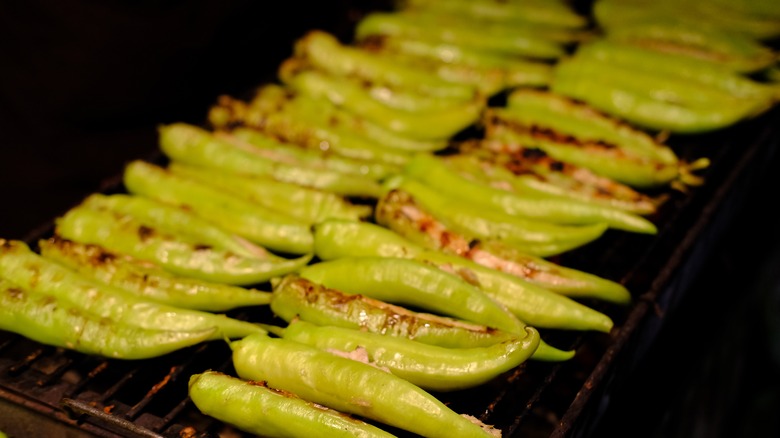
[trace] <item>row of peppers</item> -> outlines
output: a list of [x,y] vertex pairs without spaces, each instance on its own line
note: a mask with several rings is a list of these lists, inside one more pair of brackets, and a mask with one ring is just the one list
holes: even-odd
[[[450,410],[435,394],[478,386],[530,360],[563,361],[576,353],[549,345],[542,339],[544,329],[611,331],[612,319],[585,304],[589,299],[627,306],[632,295],[619,283],[554,263],[548,259],[599,239],[608,229],[652,235],[658,231],[650,218],[664,199],[665,189],[702,183],[692,172],[707,165],[705,160],[684,164],[662,140],[635,126],[678,132],[709,131],[758,114],[774,103],[777,89],[732,72],[723,82],[757,90],[737,97],[750,102],[750,110],[708,125],[693,117],[688,125],[665,123],[659,106],[641,121],[625,109],[598,105],[599,86],[580,96],[566,82],[586,74],[584,64],[570,67],[591,52],[590,62],[618,59],[640,72],[647,52],[667,55],[588,30],[587,20],[564,2],[414,1],[403,3],[397,11],[368,14],[357,24],[354,43],[345,44],[326,32],[312,31],[296,42],[294,54],[279,67],[279,84],[263,84],[249,103],[225,96],[208,112],[212,130],[178,122],[160,128],[160,147],[168,161],[165,165],[133,160],[123,172],[126,194],[95,194],[57,219],[54,237],[37,241],[38,253],[23,242],[0,240],[0,327],[48,344],[120,359],[150,358],[205,341],[229,339],[236,377],[211,370],[191,377],[190,396],[199,410],[251,433],[267,436],[328,436],[344,430],[355,436],[390,436],[381,424],[424,436],[496,436],[501,431]],[[643,105],[684,86],[655,71],[652,76],[667,78],[621,91]],[[267,305],[286,326],[234,319],[220,313],[241,307]],[[720,79],[688,58],[677,69],[700,81]],[[599,23],[608,21],[607,5],[597,7]],[[488,103],[502,93],[507,101],[502,107]],[[714,107],[694,90],[701,109]],[[462,135],[477,126],[485,136]]]

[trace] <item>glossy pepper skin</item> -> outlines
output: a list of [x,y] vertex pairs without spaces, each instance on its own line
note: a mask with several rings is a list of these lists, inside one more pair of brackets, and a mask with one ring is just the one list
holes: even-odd
[[130,217],[76,206],[56,220],[55,233],[64,238],[82,243],[101,245],[110,251],[131,256],[157,265],[173,274],[215,282],[243,286],[263,283],[274,277],[295,271],[308,263],[312,256],[308,255],[292,259],[287,259],[273,255],[263,259],[257,258],[242,257],[231,252],[209,247],[180,237],[162,232]]
[[645,216],[655,213],[660,205],[668,199],[665,193],[651,196],[628,185],[599,174],[585,167],[554,159],[541,149],[533,147],[525,147],[515,143],[492,140],[479,140],[471,142],[463,142],[458,147],[458,153],[446,158],[457,167],[463,160],[468,167],[476,165],[484,169],[485,179],[492,185],[523,193],[577,200],[610,207]]
[[559,58],[565,54],[563,44],[531,32],[489,32],[484,29],[468,25],[453,26],[452,23],[442,24],[435,14],[428,15],[394,12],[373,12],[362,18],[355,28],[356,39],[363,39],[370,35],[382,35],[401,36],[454,44],[504,55],[525,58],[550,60]]
[[312,239],[308,224],[283,212],[283,205],[276,209],[269,208],[198,180],[174,173],[157,165],[139,160],[134,160],[126,165],[123,174],[123,182],[128,191],[134,195],[147,197],[173,205],[186,207],[199,216],[229,231],[267,248],[281,252],[293,254],[303,254],[311,252]]
[[362,49],[356,46],[343,44],[332,34],[318,30],[312,30],[295,42],[295,56],[304,59],[316,68],[334,75],[359,77],[368,82],[386,85],[390,87],[401,89],[408,89],[426,95],[455,99],[470,100],[475,97],[477,90],[473,87],[446,81],[423,70],[417,70]]
[[146,299],[181,308],[214,312],[221,312],[240,307],[268,305],[272,295],[268,292],[172,275],[151,263],[141,261],[130,256],[113,253],[97,245],[83,244],[54,236],[48,239],[38,241],[38,246],[43,257],[63,265],[85,276],[105,284],[117,287]]
[[521,26],[531,23],[552,28],[573,29],[581,28],[587,25],[587,19],[575,11],[568,2],[526,0],[521,2],[485,0],[456,0],[445,2],[433,0],[409,0],[405,3],[405,7],[414,10],[418,9],[432,11],[438,11],[445,14],[459,15],[483,20]]
[[467,348],[484,347],[515,338],[516,334],[452,318],[412,310],[358,294],[350,294],[314,283],[291,273],[275,283],[270,306],[274,314],[288,323],[297,319],[324,326],[334,326],[371,332],[386,336],[403,337],[423,343],[448,348]]
[[245,432],[264,437],[306,438],[313,437],[339,437],[392,438],[393,435],[363,421],[303,399],[289,392],[271,388],[262,382],[245,380],[212,370],[191,375],[188,384],[188,395],[200,412],[221,421],[232,425]]
[[642,83],[624,82],[615,83],[608,78],[604,78],[593,69],[586,69],[579,60],[573,58],[562,62],[555,66],[550,88],[554,92],[585,102],[600,110],[625,120],[644,129],[682,134],[695,134],[713,131],[725,128],[743,120],[751,118],[768,109],[768,102],[736,101],[727,104],[721,101],[693,104],[686,104],[647,95],[647,89],[643,88]]
[[16,333],[43,344],[65,348],[87,354],[101,356],[114,359],[133,360],[153,358],[209,340],[215,332],[216,328],[206,328],[192,331],[167,330],[143,327],[117,321],[91,313],[61,298],[23,288],[7,280],[0,278],[0,329]]
[[228,126],[242,125],[257,129],[286,141],[312,148],[322,149],[325,145],[327,150],[337,154],[387,164],[394,163],[403,164],[409,158],[403,156],[410,152],[441,150],[447,146],[447,139],[427,140],[414,139],[394,132],[357,114],[347,111],[330,101],[319,99],[294,91],[288,87],[275,84],[267,84],[259,88],[248,104],[240,105],[234,100],[223,98],[209,113],[209,118],[215,126]]
[[162,152],[171,160],[233,173],[270,177],[283,181],[333,192],[345,196],[374,197],[381,193],[381,186],[371,178],[339,172],[332,170],[274,161],[264,157],[252,148],[243,148],[239,145],[226,141],[199,127],[182,123],[174,123],[160,127],[159,132],[160,136],[159,141]]
[[278,210],[297,220],[312,224],[328,218],[339,218],[355,220],[368,219],[372,213],[372,208],[367,205],[352,204],[346,198],[330,192],[300,186],[295,184],[282,182],[273,179],[232,174],[179,163],[172,163],[167,166],[167,170],[173,174],[203,183],[232,194],[248,201],[262,205],[273,210]]
[[590,205],[586,203],[557,199],[538,199],[520,196],[467,179],[450,169],[435,156],[420,154],[405,169],[405,174],[425,185],[414,192],[421,191],[427,187],[453,197],[457,196],[463,201],[500,211],[507,214],[559,224],[577,225],[598,224],[607,224],[609,227],[625,231],[646,234],[657,234],[657,228],[652,222],[643,217],[612,208]]
[[390,227],[391,223],[385,213],[399,208],[414,221],[424,222],[428,217],[457,233],[470,236],[485,241],[497,241],[529,254],[546,257],[563,253],[583,246],[601,237],[608,230],[608,225],[603,223],[592,223],[581,225],[572,225],[552,223],[547,221],[522,217],[494,208],[487,208],[483,205],[441,191],[415,179],[400,176],[388,181],[389,191],[380,199],[375,212],[375,219],[383,225]]
[[320,326],[301,320],[295,320],[282,330],[281,337],[315,347],[327,351],[336,351],[346,354],[365,351],[368,361],[426,390],[442,392],[461,390],[481,385],[518,366],[530,358],[539,345],[539,333],[534,328],[526,327],[526,333],[515,338],[484,347],[468,348],[450,348],[435,346],[400,337],[388,337],[380,334],[333,326]]
[[284,62],[280,70],[280,76],[285,84],[297,93],[321,100],[325,100],[401,136],[419,140],[429,141],[444,140],[471,126],[478,121],[485,106],[484,98],[465,102],[455,102],[445,103],[438,99],[425,98],[380,87],[366,88],[359,83],[348,78],[332,76],[310,69],[299,70],[291,58]]
[[368,364],[342,357],[296,342],[264,335],[252,335],[231,343],[233,363],[238,376],[245,380],[264,381],[271,387],[293,393],[304,399],[344,412],[361,416],[429,438],[478,438],[492,437],[491,433],[468,419],[455,412],[429,393],[407,381]]
[[316,283],[348,293],[360,294],[391,303],[402,305],[409,305],[515,333],[522,333],[524,325],[502,305],[495,301],[479,289],[458,276],[420,262],[411,259],[380,257],[351,257],[316,263],[305,267],[297,272],[300,276]]
[[[471,243],[498,245],[516,249],[521,252],[540,257],[547,257],[557,255],[578,248],[600,236],[606,229],[606,225],[578,230],[574,227],[565,227],[530,221],[517,220],[501,212],[477,213],[452,204],[452,198],[441,195],[414,181],[400,183],[399,188],[388,191],[379,201],[375,209],[374,217],[376,222],[398,233],[420,245],[432,249],[452,249],[458,253],[465,253]],[[575,233],[580,234],[575,240],[570,237]]]
[[[448,228],[434,217],[419,208],[406,193],[395,191],[382,198],[376,209],[376,221],[397,235],[393,235],[369,225],[360,226],[362,233],[371,234],[371,239],[361,240],[366,247],[376,241],[383,241],[385,246],[397,245],[412,253],[418,255],[426,249],[467,259],[481,266],[512,274],[524,280],[555,292],[572,297],[593,298],[624,304],[630,302],[630,295],[624,286],[591,274],[558,265],[530,252],[524,252],[496,240],[480,240]],[[336,228],[340,226],[348,233],[347,226],[335,221],[319,224],[315,234],[315,252],[321,245],[317,243],[317,239],[339,239],[335,234],[327,234],[327,227]],[[340,245],[339,241],[330,240],[329,245]],[[349,244],[354,248],[358,244]]]
[[74,306],[102,318],[107,318],[123,324],[131,324],[147,329],[159,329],[175,331],[184,331],[213,330],[211,339],[235,338],[264,331],[260,326],[244,321],[213,313],[185,309],[157,303],[135,296],[115,287],[106,285],[90,279],[33,252],[24,242],[0,240],[0,278],[5,278],[23,288],[34,292],[48,294],[69,302]]
[[164,231],[185,236],[189,239],[195,240],[203,244],[233,252],[238,255],[249,257],[268,258],[269,254],[266,249],[247,240],[235,234],[229,232],[194,214],[190,210],[161,202],[145,197],[119,193],[108,195],[94,193],[85,198],[81,205],[90,209],[108,211],[133,217],[144,223],[157,227]]
[[[310,167],[327,169],[337,172],[367,177],[375,180],[379,180],[393,173],[408,160],[408,152],[394,149],[357,138],[357,133],[329,130],[324,126],[317,126],[304,117],[298,118],[295,111],[284,112],[284,103],[282,109],[269,109],[261,114],[260,127],[235,127],[227,132],[217,132],[214,136],[235,143],[243,141],[258,149],[256,153],[280,162],[302,163]],[[333,124],[328,127],[334,129]]]
[[471,77],[484,94],[491,96],[505,89],[522,86],[539,87],[549,84],[552,71],[551,65],[543,61],[504,56],[454,44],[410,37],[387,35],[370,35],[357,42],[362,46],[374,51],[378,51],[384,56],[390,56],[412,64],[416,63],[438,71],[440,76]]
[[777,98],[780,91],[776,85],[755,80],[726,67],[714,65],[682,54],[672,53],[665,53],[623,42],[606,39],[598,39],[579,46],[577,50],[578,55],[607,63],[651,71],[655,74],[685,79],[730,93],[734,96],[744,98]]
[[613,325],[611,319],[602,313],[548,289],[531,284],[510,274],[486,267],[459,256],[423,249],[405,240],[398,235],[387,229],[374,224],[337,221],[327,221],[315,226],[315,246],[317,256],[324,261],[348,257],[376,256],[387,257],[409,257],[469,278],[488,294],[505,305],[521,320],[535,327],[577,330],[595,330],[609,332]]

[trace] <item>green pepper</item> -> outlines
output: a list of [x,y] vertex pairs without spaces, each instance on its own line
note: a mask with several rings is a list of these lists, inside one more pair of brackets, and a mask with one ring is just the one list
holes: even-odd
[[[293,116],[294,112],[274,111],[263,116],[262,127],[258,129],[237,127],[231,130],[229,134],[221,133],[214,134],[230,142],[244,141],[260,149],[257,154],[265,154],[270,159],[283,162],[287,161],[291,164],[303,164],[343,173],[364,176],[375,180],[379,180],[397,172],[398,168],[407,162],[409,157],[406,151],[390,149],[384,145],[361,139],[355,134],[342,130],[336,132],[332,126],[319,128],[303,118],[298,119]],[[284,138],[285,143],[279,142],[273,138]]]
[[313,224],[327,218],[338,218],[354,220],[368,219],[372,214],[373,210],[371,206],[355,204],[334,193],[284,182],[265,177],[256,177],[229,173],[173,162],[166,168],[171,174],[199,182],[216,188],[240,197],[248,201],[262,205],[270,209],[282,211],[291,217],[309,224]]
[[332,34],[318,30],[312,30],[295,42],[295,56],[304,59],[317,69],[325,71],[332,75],[356,77],[375,84],[382,84],[395,89],[409,89],[427,95],[450,99],[457,99],[467,101],[476,97],[476,91],[474,87],[445,81],[427,72],[413,69],[354,46],[343,44]]
[[[560,254],[582,246],[582,241],[558,238],[552,235],[546,239],[521,239],[528,233],[533,237],[539,234],[530,232],[514,223],[521,232],[518,236],[513,236],[510,240],[504,237],[503,230],[511,234],[511,229],[507,230],[509,222],[502,221],[505,215],[492,214],[485,217],[476,217],[470,214],[462,215],[453,208],[436,209],[437,214],[432,213],[438,204],[426,197],[426,193],[417,192],[417,196],[412,196],[410,192],[398,188],[388,192],[377,204],[374,217],[376,222],[400,234],[409,240],[426,248],[437,250],[443,250],[457,254],[466,254],[474,243],[495,243],[501,246],[514,248],[521,252],[540,257],[547,257]],[[548,235],[554,227],[547,226]],[[602,227],[598,232],[603,232],[607,227]]]
[[598,78],[598,80],[612,84],[614,88],[620,89],[642,98],[678,106],[706,114],[713,107],[725,107],[743,118],[755,116],[762,113],[772,105],[775,95],[757,95],[739,96],[704,83],[681,76],[662,75],[646,69],[606,62],[589,57],[584,54],[575,53],[572,57],[557,64],[554,69],[553,84],[557,81],[566,81],[581,78]]
[[[262,128],[274,135],[284,138],[291,136],[298,138],[297,133],[288,133],[286,126],[311,125],[317,134],[326,131],[331,134],[323,138],[332,147],[337,147],[338,153],[345,149],[353,150],[356,155],[365,149],[404,152],[431,151],[446,147],[448,139],[416,139],[395,132],[371,121],[362,115],[348,111],[331,101],[316,98],[280,85],[269,84],[260,88],[250,102],[250,106],[258,113],[265,114]],[[279,116],[284,120],[275,127],[275,121]],[[301,135],[307,135],[304,128]],[[367,143],[373,144],[367,147]]]
[[306,255],[292,259],[288,259],[269,254],[267,258],[243,257],[231,252],[209,247],[198,242],[190,241],[178,236],[165,233],[130,217],[83,207],[74,207],[56,220],[55,234],[67,239],[83,243],[100,245],[113,252],[129,255],[142,260],[153,263],[174,274],[214,282],[236,285],[249,285],[263,283],[274,277],[295,271],[309,262],[313,255]]
[[485,347],[467,348],[449,348],[429,345],[402,337],[390,337],[380,334],[333,326],[320,326],[301,320],[293,320],[281,333],[282,338],[308,345],[327,351],[351,355],[365,351],[368,361],[426,390],[442,392],[453,391],[471,388],[488,382],[505,372],[515,368],[530,358],[540,342],[539,333],[531,327],[525,327],[525,335]]
[[778,99],[780,89],[776,86],[757,81],[723,66],[714,65],[682,54],[661,52],[623,42],[606,39],[599,39],[580,46],[577,50],[577,56],[596,60],[607,63],[649,71],[654,74],[683,78],[726,92],[738,97],[748,98],[752,97],[761,98]]
[[[470,142],[464,142],[459,145],[457,154],[451,155],[444,159],[450,164],[467,171],[472,168],[471,175],[482,178],[492,185],[511,189],[520,193],[527,193],[531,196],[548,197],[556,197],[581,201],[610,207],[641,215],[649,215],[656,212],[658,207],[669,197],[666,193],[651,196],[628,185],[598,174],[587,168],[554,159],[542,150],[494,140],[477,140]],[[475,169],[481,169],[483,174],[478,173]]]
[[155,328],[145,328],[94,314],[70,303],[68,300],[21,287],[0,277],[0,329],[19,334],[42,344],[65,348],[91,355],[97,355],[114,359],[136,360],[156,357],[203,342],[212,338],[217,328],[206,328],[189,330],[167,330]]
[[130,256],[113,253],[97,245],[83,244],[54,236],[39,241],[38,246],[43,257],[63,265],[85,276],[107,285],[113,286],[147,299],[176,307],[213,312],[226,311],[240,307],[266,305],[270,303],[271,294],[267,292],[172,275],[153,264],[136,259]]
[[158,228],[163,231],[174,234],[181,235],[205,245],[230,251],[240,256],[266,258],[270,255],[267,250],[237,235],[230,233],[208,221],[197,216],[188,209],[174,206],[148,198],[119,193],[108,195],[95,193],[88,196],[82,201],[81,206],[92,209],[110,211],[118,214],[131,216],[142,222]]
[[511,86],[508,71],[495,67],[488,67],[459,63],[447,62],[432,56],[428,56],[395,50],[385,42],[391,38],[380,36],[371,36],[366,39],[355,43],[358,48],[395,64],[401,65],[409,69],[418,70],[447,82],[458,84],[475,89],[477,93],[489,98],[496,95],[503,90]]
[[[435,27],[448,29],[450,33],[459,34],[457,38],[448,34],[444,39],[468,46],[469,42],[459,37],[465,37],[462,33],[467,32],[473,36],[475,31],[479,31],[482,35],[480,41],[486,45],[482,49],[488,51],[494,48],[498,51],[507,52],[513,56],[519,55],[511,49],[504,51],[501,47],[512,41],[514,48],[519,48],[524,45],[528,53],[519,56],[530,58],[549,58],[547,54],[541,55],[532,52],[536,50],[542,51],[543,43],[555,43],[563,47],[581,41],[591,35],[587,30],[570,28],[531,21],[518,21],[509,23],[498,20],[485,20],[475,23],[473,16],[459,14],[455,11],[448,11],[441,8],[416,8],[397,11],[395,15],[400,19],[404,19],[420,27]],[[500,43],[500,39],[507,40]]]
[[392,438],[393,435],[363,421],[340,412],[303,399],[289,392],[271,388],[262,382],[244,380],[215,371],[211,370],[191,375],[188,385],[188,395],[198,410],[202,413],[253,435],[268,437],[304,438],[313,437],[337,437]]
[[[407,257],[455,272],[475,283],[486,293],[509,308],[519,319],[535,327],[577,330],[597,330],[607,332],[614,326],[609,317],[569,298],[507,273],[483,266],[461,256],[423,249],[387,229],[375,224],[330,220],[314,226],[316,255],[323,260],[332,260],[347,257],[377,256],[382,257]],[[560,282],[569,284],[571,288],[581,287],[599,297],[599,282],[583,281],[580,285],[576,279]],[[618,285],[604,288],[616,291],[604,294],[614,296],[616,301],[627,301],[626,295]]]
[[145,329],[153,329],[177,331],[188,331],[213,330],[210,339],[234,338],[246,336],[251,333],[265,332],[260,326],[244,321],[206,312],[185,309],[157,303],[135,296],[120,289],[94,281],[32,251],[24,242],[0,240],[0,278],[4,278],[29,291],[48,294],[71,303],[76,307],[102,318],[108,318],[122,324],[132,324]]
[[353,414],[430,438],[443,437],[492,437],[491,433],[468,418],[461,416],[430,394],[412,383],[365,363],[332,354],[297,342],[261,335],[251,335],[240,340],[231,342],[233,364],[238,376],[243,379],[267,382],[268,386],[293,393],[304,399],[347,413]]
[[612,40],[625,42],[642,47],[647,47],[661,52],[684,53],[688,56],[730,68],[735,71],[747,73],[759,71],[769,66],[777,60],[777,54],[769,47],[742,33],[719,28],[703,26],[691,26],[682,22],[676,17],[655,17],[630,26],[622,25],[608,28],[606,37]]
[[449,23],[441,23],[438,19],[411,13],[391,12],[372,12],[362,18],[358,23],[355,30],[355,38],[360,40],[372,35],[382,35],[399,36],[453,44],[484,51],[534,59],[556,59],[562,57],[565,53],[562,43],[547,39],[527,29],[524,33],[514,32],[502,32],[495,34],[484,31],[483,26],[462,25],[457,27]]
[[[562,62],[556,67],[550,89],[555,92],[587,103],[593,107],[646,129],[668,131],[673,133],[692,134],[707,132],[725,128],[752,116],[763,108],[757,108],[754,102],[738,102],[727,107],[694,108],[647,97],[634,90],[624,88],[596,75],[587,75],[579,74],[564,66]],[[641,88],[641,83],[635,85]]]
[[314,98],[327,101],[351,113],[359,115],[385,129],[410,138],[422,140],[440,140],[449,138],[471,126],[478,120],[485,105],[484,99],[477,99],[470,101],[445,102],[440,99],[424,98],[407,93],[402,93],[383,87],[364,87],[357,81],[344,77],[331,76],[312,70],[298,71],[292,60],[287,60],[280,69],[280,77],[285,84],[298,93]]
[[257,176],[269,176],[275,179],[333,192],[344,196],[375,197],[381,193],[381,187],[377,182],[370,178],[325,169],[275,162],[264,157],[254,148],[241,148],[239,145],[221,140],[202,128],[182,123],[175,123],[160,127],[160,146],[163,153],[173,161],[210,168],[227,172]]
[[130,193],[150,198],[173,205],[185,207],[212,223],[269,249],[292,254],[302,254],[311,252],[312,236],[307,223],[284,213],[284,205],[279,205],[278,209],[271,209],[263,205],[249,201],[211,185],[173,173],[157,165],[139,160],[134,160],[126,165],[123,175],[124,185]]
[[289,274],[274,283],[270,307],[274,314],[288,323],[297,318],[314,324],[334,326],[362,330],[387,336],[404,337],[423,343],[448,348],[467,348],[484,347],[518,337],[517,334],[461,320],[423,312],[418,312],[359,294],[350,294],[312,282],[295,274]]
[[587,25],[587,19],[575,11],[569,2],[542,0],[501,1],[489,0],[456,0],[445,2],[430,0],[405,0],[406,8],[428,10],[435,12],[443,12],[479,20],[505,22],[503,23],[520,25],[531,23],[553,27],[572,28],[580,28]]
[[[488,241],[499,241],[518,250],[543,257],[560,254],[580,247],[600,237],[608,229],[606,224],[566,225],[519,217],[494,209],[485,209],[478,213],[475,211],[484,207],[474,203],[462,201],[455,205],[455,199],[448,194],[443,194],[414,179],[398,179],[392,182],[397,182],[397,188],[389,191],[380,200],[375,213],[376,220],[383,225],[389,226],[392,217],[385,215],[390,210],[400,210],[414,221],[422,223],[427,216],[431,218],[456,234],[461,234]],[[422,240],[426,247],[432,245]],[[532,199],[536,202],[549,201]]]
[[491,298],[481,290],[456,275],[442,271],[425,263],[409,259],[382,257],[348,257],[309,265],[297,271],[300,276],[316,283],[348,293],[365,295],[377,299],[395,304],[412,306],[515,333],[521,333],[524,325],[501,304]]
[[676,23],[682,27],[695,29],[702,27],[731,33],[735,32],[757,40],[769,40],[780,36],[780,18],[777,13],[777,4],[772,0],[714,0],[681,2],[673,0],[660,0],[651,3],[621,0],[616,1],[600,0],[594,4],[593,13],[596,20],[602,27],[611,28],[635,25],[658,20]]
[[[628,125],[625,121],[600,112],[591,106],[548,91],[525,89],[515,89],[507,97],[507,112],[513,116],[512,121],[528,125],[537,126],[542,129],[548,129],[557,133],[562,137],[571,137],[581,142],[594,143],[604,143],[623,152],[630,157],[634,155],[658,162],[660,167],[664,165],[676,165],[679,159],[671,148],[646,132]],[[617,156],[612,159],[621,158]]]
[[[613,228],[636,233],[653,234],[657,233],[657,228],[652,222],[640,216],[609,207],[595,206],[581,202],[557,199],[536,199],[515,194],[467,179],[450,169],[436,156],[420,154],[405,169],[406,174],[418,180],[406,179],[401,181],[399,186],[421,200],[419,195],[443,200],[437,204],[448,205],[444,200],[458,198],[461,202],[486,207],[505,214],[563,225],[583,225],[592,224],[592,229],[604,223]],[[441,206],[428,206],[433,212]]]
[[[421,210],[403,192],[390,192],[377,207],[377,222],[391,230],[404,239],[387,237],[376,229],[377,239],[381,239],[385,245],[398,245],[415,257],[425,248],[468,259],[479,265],[511,274],[536,285],[570,297],[583,298],[594,298],[626,305],[630,300],[630,295],[623,285],[584,272],[566,268],[555,264],[539,256],[528,254],[500,241],[490,240],[479,240],[447,228],[441,221]],[[317,235],[315,229],[315,252],[320,252]],[[336,227],[335,222],[328,222],[319,229],[327,226]],[[372,231],[367,226],[362,233],[368,234]],[[407,249],[411,245],[414,249]]]
[[[308,167],[324,169],[376,179],[380,179],[396,171],[397,166],[407,161],[406,153],[410,150],[435,150],[443,148],[442,142],[421,142],[401,137],[338,109],[330,103],[292,95],[276,84],[266,84],[259,89],[252,101],[248,103],[228,96],[220,96],[217,103],[209,108],[208,121],[217,131],[214,136],[240,147],[249,143],[268,151],[249,150],[267,158],[303,163]],[[290,146],[299,146],[299,150]]]
[[[488,87],[486,94],[491,95],[501,86],[502,88],[524,86],[536,87],[549,85],[552,75],[552,65],[547,62],[521,58],[486,52],[459,45],[414,38],[398,35],[370,35],[360,40],[359,44],[379,51],[384,56],[390,54],[415,58],[455,68],[452,74],[458,74],[457,68],[461,69],[461,75],[470,74],[478,77],[488,75],[487,80],[492,83],[497,80],[489,78],[497,74],[501,76],[503,85],[495,85]],[[447,75],[447,69],[443,68],[441,75]],[[474,71],[468,74],[469,69]]]
[[310,67],[305,61],[297,58],[288,58],[279,69],[280,80],[299,93],[308,93],[312,98],[327,99],[354,112],[357,107],[373,111],[367,114],[378,117],[383,114],[390,115],[399,111],[400,118],[417,115],[422,116],[448,110],[456,106],[464,106],[481,99],[478,95],[471,99],[447,98],[432,96],[402,88],[394,88],[380,83],[364,82],[356,78],[334,74]]

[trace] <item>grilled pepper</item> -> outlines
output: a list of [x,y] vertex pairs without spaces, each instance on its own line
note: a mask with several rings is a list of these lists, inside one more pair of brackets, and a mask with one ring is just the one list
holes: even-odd
[[359,436],[365,438],[392,438],[393,435],[363,421],[340,412],[303,399],[289,392],[271,388],[263,382],[244,380],[215,371],[211,370],[191,375],[188,385],[188,395],[200,412],[216,419],[232,425],[245,432],[264,437],[306,438],[311,437]]
[[483,437],[498,436],[488,431],[493,428],[475,423],[476,419],[461,416],[430,394],[412,383],[365,363],[332,354],[297,342],[261,335],[255,335],[231,342],[233,363],[239,378],[266,382],[270,387],[291,392],[304,399],[344,412],[361,416],[426,437]]
[[169,330],[154,328],[145,328],[94,314],[79,307],[62,298],[21,287],[0,277],[0,329],[19,334],[42,344],[65,348],[83,353],[117,359],[136,360],[156,357],[203,342],[212,338],[217,328],[207,328],[188,330]]
[[213,330],[210,339],[234,338],[246,336],[251,333],[265,332],[260,326],[244,321],[206,312],[184,309],[157,303],[135,296],[115,287],[106,285],[90,279],[33,252],[24,242],[0,240],[0,278],[4,278],[24,289],[33,292],[52,295],[100,318],[107,318],[123,324],[131,324],[145,329],[181,331]]
[[460,390],[481,385],[518,366],[529,359],[539,344],[539,333],[531,327],[526,327],[525,334],[512,339],[484,347],[468,348],[449,348],[430,345],[401,337],[388,337],[380,334],[333,326],[320,326],[301,320],[294,320],[285,328],[277,331],[282,338],[308,345],[327,351],[348,354],[365,351],[368,361],[426,390],[442,392]]
[[564,225],[606,224],[612,228],[638,233],[651,234],[657,233],[657,228],[652,222],[640,216],[613,208],[591,205],[581,202],[557,199],[539,199],[521,196],[467,179],[448,167],[436,156],[420,154],[405,169],[405,173],[418,181],[410,179],[402,180],[398,186],[409,192],[425,205],[422,195],[427,199],[436,197],[444,199],[456,197],[464,202],[482,206],[506,214]]
[[129,255],[142,260],[153,263],[174,274],[214,282],[236,285],[251,285],[265,282],[274,277],[295,271],[308,263],[313,255],[306,255],[292,259],[288,259],[270,254],[266,258],[243,257],[228,251],[212,248],[199,242],[188,240],[180,236],[165,233],[128,216],[76,206],[56,220],[55,234],[67,239],[83,243],[100,245],[113,252]]
[[215,312],[221,312],[240,307],[266,305],[270,303],[272,295],[268,292],[172,275],[151,263],[141,261],[130,256],[113,253],[97,245],[83,244],[54,236],[39,241],[38,246],[43,257],[63,265],[85,276],[107,285],[117,287],[146,299],[182,308]]
[[[509,308],[519,319],[535,327],[577,330],[595,330],[608,332],[614,324],[609,317],[569,298],[507,273],[480,265],[463,257],[436,251],[427,251],[401,238],[390,230],[374,224],[338,221],[327,221],[315,226],[315,252],[320,259],[330,260],[348,257],[376,256],[393,257],[408,257],[458,274],[476,284],[486,293]],[[617,287],[617,291],[603,294],[621,302],[627,301],[626,292]]]
[[517,337],[517,334],[430,313],[418,312],[359,294],[350,294],[315,283],[294,274],[290,274],[275,282],[270,307],[274,314],[288,323],[297,318],[315,324],[362,330],[387,336],[403,337],[427,344],[450,348],[466,348],[485,347]]
[[201,166],[234,173],[259,176],[269,176],[275,179],[333,192],[345,196],[374,197],[381,193],[381,188],[377,182],[371,178],[325,169],[272,161],[264,157],[254,148],[243,148],[239,145],[222,140],[202,128],[182,123],[176,123],[160,127],[160,147],[164,154],[171,160],[193,165]]
[[221,227],[267,248],[281,252],[293,254],[302,254],[311,252],[312,237],[308,224],[285,213],[282,206],[272,209],[195,179],[176,174],[156,165],[139,160],[134,160],[125,167],[123,177],[124,185],[130,193],[150,198],[173,205],[186,207],[198,215]]

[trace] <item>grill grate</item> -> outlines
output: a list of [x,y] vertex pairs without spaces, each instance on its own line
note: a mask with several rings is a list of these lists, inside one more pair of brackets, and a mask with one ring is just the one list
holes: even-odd
[[[611,334],[543,331],[545,338],[555,345],[576,347],[579,352],[572,361],[556,364],[530,362],[479,388],[439,396],[457,411],[473,415],[502,429],[505,436],[545,436],[562,437],[582,433],[583,425],[597,421],[597,403],[612,384],[626,350],[641,350],[646,339],[635,339],[649,316],[662,316],[673,297],[667,297],[666,288],[691,262],[688,257],[710,223],[727,219],[720,205],[737,190],[749,189],[743,181],[748,174],[755,185],[770,165],[773,145],[777,143],[780,112],[774,111],[761,119],[733,129],[711,148],[714,154],[707,184],[675,199],[667,205],[658,219],[660,234],[654,238],[615,233],[590,246],[562,256],[559,262],[622,280],[638,297],[636,304],[626,312],[597,303],[589,303],[608,314],[615,320],[616,328]],[[187,398],[187,381],[190,375],[210,368],[232,373],[229,348],[225,342],[211,342],[176,352],[160,358],[137,361],[119,361],[90,357],[66,350],[41,345],[11,333],[0,332],[0,396],[31,411],[76,427],[94,436],[107,437],[215,437],[230,427],[199,413]],[[275,322],[268,308],[246,309],[230,316],[256,321]],[[109,185],[106,192],[119,190],[115,185]],[[737,147],[734,138],[743,140]]]
[[[617,327],[610,334],[543,331],[544,338],[553,345],[578,349],[573,360],[556,364],[528,362],[479,388],[439,396],[456,411],[471,414],[502,429],[505,437],[526,436],[568,437],[586,436],[608,399],[610,386],[619,384],[621,373],[629,373],[633,364],[652,340],[653,328],[648,321],[659,322],[682,290],[669,290],[678,277],[695,273],[697,248],[705,236],[728,224],[729,217],[722,205],[739,197],[739,192],[757,184],[776,160],[774,150],[780,138],[780,110],[776,109],[760,118],[715,134],[676,139],[675,150],[684,160],[707,156],[713,163],[706,173],[707,183],[686,193],[675,193],[653,219],[659,227],[659,234],[653,237],[608,231],[599,241],[556,258],[556,262],[622,282],[635,294],[636,302],[630,309],[617,309],[601,303],[587,303],[612,317]],[[87,435],[101,437],[214,438],[229,431],[239,437],[244,436],[221,422],[200,414],[186,396],[189,375],[211,369],[232,373],[229,349],[225,342],[210,342],[153,359],[137,361],[108,360],[41,345],[17,335],[0,331],[0,399],[25,408],[32,418],[45,417],[74,428]],[[268,309],[257,308],[230,315],[253,321],[274,321]],[[34,231],[26,240],[31,244],[51,232],[52,222]],[[103,192],[121,192],[121,177],[106,181]],[[370,2],[375,10],[382,2]]]

